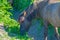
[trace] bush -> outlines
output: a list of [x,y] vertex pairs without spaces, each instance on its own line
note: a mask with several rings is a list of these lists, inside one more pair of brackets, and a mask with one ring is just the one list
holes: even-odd
[[14,5],[12,6],[18,10],[22,11],[23,10],[31,4],[32,4],[33,0],[14,0],[14,3],[13,1]]
[[[11,28],[14,28],[14,30],[18,30],[14,33],[18,32],[18,31],[20,28],[19,23],[15,20],[9,17],[12,16],[13,16],[11,12],[8,10],[13,10],[9,2],[6,1],[8,0],[0,0],[0,23],[4,23],[4,25],[6,29]],[[9,31],[11,29],[8,30]],[[11,30],[11,31],[12,31],[13,30]]]

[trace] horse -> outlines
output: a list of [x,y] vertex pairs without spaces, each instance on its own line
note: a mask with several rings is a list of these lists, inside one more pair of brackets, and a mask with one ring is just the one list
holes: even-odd
[[44,34],[45,36],[45,40],[47,39],[47,35],[48,25],[49,24],[53,25],[55,29],[57,40],[60,40],[59,37],[58,29],[60,25],[60,1],[56,0],[49,0],[48,5],[45,6],[42,12],[42,14],[41,14],[44,21],[45,29],[45,34]]
[[[20,34],[23,35],[24,35],[26,31],[27,33],[29,29],[32,22],[31,21],[35,18],[41,17],[40,14],[41,14],[41,10],[46,6],[48,1],[41,1],[39,0],[37,3],[37,0],[36,1],[36,2],[32,4],[28,7],[21,13],[20,14],[18,20],[21,26],[20,27]],[[40,1],[40,2],[39,3],[39,1]]]

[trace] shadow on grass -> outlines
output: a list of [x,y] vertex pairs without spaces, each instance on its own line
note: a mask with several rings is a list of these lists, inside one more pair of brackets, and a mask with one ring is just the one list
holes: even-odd
[[8,36],[12,38],[19,39],[24,40],[22,39],[27,40],[32,38],[29,38],[27,34],[23,35],[24,36],[20,35],[20,28],[18,27],[7,27],[9,28],[5,28],[6,32],[8,32]]

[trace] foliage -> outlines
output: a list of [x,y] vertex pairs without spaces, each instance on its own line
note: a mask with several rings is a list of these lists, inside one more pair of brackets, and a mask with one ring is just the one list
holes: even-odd
[[18,26],[18,24],[15,20],[10,18],[11,15],[12,17],[12,13],[9,11],[7,10],[12,10],[12,8],[10,4],[8,4],[10,3],[6,1],[8,0],[0,0],[0,22],[3,22],[5,26],[11,27],[16,26]]
[[14,0],[13,4],[14,2],[14,5],[13,6],[18,10],[22,11],[23,10],[31,4],[32,4],[33,0]]
[[13,32],[18,33],[19,33],[20,26],[18,22],[10,17],[11,16],[13,16],[11,12],[8,10],[13,10],[10,4],[7,0],[0,0],[0,23],[3,23],[6,30],[7,28],[8,32],[11,32],[13,29]]

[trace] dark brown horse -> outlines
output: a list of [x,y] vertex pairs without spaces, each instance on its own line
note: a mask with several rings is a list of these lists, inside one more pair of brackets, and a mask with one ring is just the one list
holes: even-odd
[[20,32],[23,36],[25,32],[29,30],[31,23],[31,22],[34,18],[41,17],[41,15],[40,15],[43,8],[47,5],[47,1],[43,1],[39,2],[40,0],[39,1],[32,4],[28,7],[21,13],[20,14],[19,19],[18,19],[20,23],[21,27],[20,28]]
[[49,0],[49,2],[47,6],[46,5],[42,12],[42,17],[44,21],[45,29],[46,27],[45,32],[45,36],[47,39],[46,35],[47,37],[47,33],[48,23],[49,23],[53,25],[55,29],[57,40],[60,40],[59,38],[58,27],[60,27],[60,2],[57,0]]

